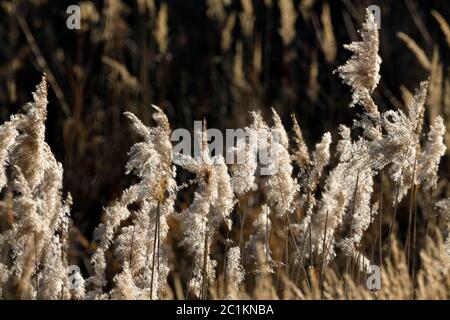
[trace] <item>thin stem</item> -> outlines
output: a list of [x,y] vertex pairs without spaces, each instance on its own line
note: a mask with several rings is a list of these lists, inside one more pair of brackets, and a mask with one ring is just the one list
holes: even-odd
[[208,218],[205,223],[206,224],[205,229],[204,245],[203,266],[202,288],[201,295],[201,299],[206,299],[207,295],[207,288],[208,284],[207,279],[208,274],[207,271],[207,260],[209,253],[208,241],[208,237],[209,223],[211,210],[209,210],[208,214]]
[[[61,249],[61,260],[62,264],[67,271],[68,263],[68,261],[64,258],[68,256],[68,251],[67,253],[68,247],[68,232],[64,232],[66,231],[63,227],[62,230],[62,241],[63,243]],[[66,283],[64,282],[63,282],[61,290],[61,300],[64,300],[65,288]]]
[[160,223],[161,223],[160,210],[158,210],[157,223],[157,273],[159,277],[160,271],[160,245],[161,239],[160,232],[161,228]]
[[243,257],[244,251],[243,244],[244,246],[244,241],[243,237],[244,227],[246,215],[248,198],[248,193],[245,197],[244,202],[244,207],[241,206],[240,214],[241,220],[240,237],[239,241],[241,252],[241,257]]
[[383,215],[382,217],[383,209],[383,202],[384,184],[384,180],[383,169],[381,172],[381,184],[380,197],[379,216],[379,263],[381,268],[383,264],[382,255],[382,221]]
[[37,250],[38,252],[37,245],[37,233],[35,230],[34,235],[34,246],[35,264],[36,274],[35,278],[36,294],[36,300],[39,300],[39,276],[38,261],[38,257]]
[[327,210],[325,222],[325,226],[323,242],[322,249],[322,259],[321,266],[320,279],[321,297],[323,300],[323,280],[324,272],[325,258],[326,252],[325,254],[326,247],[325,249],[326,244],[327,234],[327,229],[328,215],[329,211]]
[[356,200],[358,187],[359,181],[359,172],[358,170],[355,185],[354,193],[353,195],[353,199],[352,210],[351,217],[354,217],[354,215],[356,207]]
[[410,243],[411,239],[411,230],[412,220],[413,206],[415,202],[416,194],[416,186],[415,182],[416,176],[416,172],[417,158],[418,152],[416,152],[416,155],[413,170],[413,175],[411,184],[411,188],[410,205],[408,219],[408,227],[407,234],[405,252],[406,250],[406,256],[408,267],[409,269],[410,265],[410,251],[411,247]]
[[188,282],[187,282],[185,295],[186,299],[189,299],[189,291],[190,285],[192,278],[192,270],[194,269],[195,263],[195,259],[192,260],[191,268],[189,272]]
[[208,236],[208,232],[206,229],[204,240],[204,247],[203,266],[203,273],[202,286],[201,299],[206,299],[207,281],[207,267],[208,247],[208,239],[207,241]]
[[150,292],[150,298],[152,301],[153,297],[153,293],[154,275],[156,258],[157,242],[159,223],[158,224],[160,212],[160,204],[158,200],[157,208],[157,212],[155,230],[154,234],[153,247],[152,267],[151,275]]
[[288,220],[287,213],[285,215],[285,256],[286,270],[286,274],[289,275],[289,239],[288,228],[289,228],[288,224]]
[[391,255],[391,242],[392,232],[395,226],[396,216],[398,207],[398,203],[399,193],[401,185],[401,181],[397,183],[396,195],[395,198],[394,207],[393,218],[392,222],[389,227],[388,238],[388,258],[390,261]]

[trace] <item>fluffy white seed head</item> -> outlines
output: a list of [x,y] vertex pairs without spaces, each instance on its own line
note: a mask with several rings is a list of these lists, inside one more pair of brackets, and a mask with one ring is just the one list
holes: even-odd
[[379,38],[377,26],[373,14],[368,10],[366,10],[366,19],[363,24],[363,28],[361,32],[362,41],[354,42],[343,47],[353,52],[353,56],[344,65],[337,68],[338,75],[347,85],[351,86],[353,94],[352,99],[352,105],[360,103],[367,109],[365,110],[375,116],[379,115],[378,110],[371,100],[370,95],[376,87],[380,79],[379,71],[380,69],[381,59],[378,54],[379,46]]

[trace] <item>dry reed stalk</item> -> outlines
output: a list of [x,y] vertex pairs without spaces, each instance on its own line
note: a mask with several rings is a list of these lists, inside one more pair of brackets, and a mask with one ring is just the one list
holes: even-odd
[[443,80],[443,66],[440,60],[438,47],[434,47],[430,69],[429,92],[427,99],[428,109],[427,109],[430,119],[435,119],[442,111],[442,94],[444,81]]
[[162,3],[157,15],[156,22],[156,27],[154,33],[155,38],[158,45],[159,51],[162,55],[166,54],[168,48],[169,40],[169,36],[168,13],[168,7],[166,2]]
[[[323,281],[325,265],[326,251],[328,250],[324,249],[322,255],[321,267],[320,276],[320,282],[321,294],[321,298],[323,298]],[[328,211],[325,220],[324,235],[323,244],[323,248],[326,248],[326,243],[327,229],[328,215]]]
[[226,14],[223,0],[208,0],[207,3],[207,9],[206,13],[209,18],[217,20],[217,22],[221,25],[225,22]]

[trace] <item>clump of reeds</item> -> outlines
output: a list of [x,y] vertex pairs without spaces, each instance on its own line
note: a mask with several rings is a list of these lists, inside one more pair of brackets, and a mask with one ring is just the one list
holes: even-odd
[[66,271],[67,265],[68,236],[70,219],[69,215],[71,203],[70,195],[65,199],[62,194],[62,185],[63,171],[62,166],[55,158],[45,140],[45,122],[47,115],[47,83],[44,76],[33,94],[34,101],[25,105],[22,113],[12,116],[10,120],[0,127],[1,144],[0,188],[11,194],[12,215],[9,228],[0,234],[0,249],[3,253],[0,262],[2,272],[0,286],[7,289],[3,291],[4,298],[44,299],[67,299],[82,294],[82,288],[76,293],[71,291],[68,275]]

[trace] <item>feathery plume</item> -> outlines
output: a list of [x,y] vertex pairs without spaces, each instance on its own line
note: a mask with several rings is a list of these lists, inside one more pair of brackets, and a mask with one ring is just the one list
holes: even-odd
[[223,0],[208,0],[207,3],[207,16],[212,19],[215,19],[222,25],[225,20],[226,16]]
[[323,27],[323,43],[322,45],[325,56],[326,62],[330,63],[334,61],[336,57],[337,48],[336,47],[336,42],[333,30],[333,26],[331,16],[329,4],[325,2],[322,8],[321,20]]
[[[447,231],[450,231],[450,198],[445,198],[447,199],[443,199],[436,203],[435,207],[438,211],[439,215],[442,216],[447,225]],[[450,235],[447,235],[444,245],[444,249],[449,258],[450,256]]]
[[245,136],[237,139],[236,147],[231,150],[237,157],[237,162],[230,167],[231,177],[231,184],[234,192],[238,195],[243,195],[248,192],[256,189],[257,187],[255,183],[255,174],[258,166],[257,159],[258,146],[257,143],[257,132],[247,127],[244,130]]
[[427,138],[427,141],[422,152],[420,154],[417,167],[417,178],[418,184],[422,184],[426,190],[436,187],[438,168],[441,158],[444,155],[447,148],[444,143],[445,127],[443,120],[439,115],[434,121],[430,128]]
[[427,103],[428,107],[427,109],[430,119],[435,119],[441,111],[442,105],[442,89],[443,81],[443,66],[440,61],[439,52],[439,48],[435,45],[433,52],[430,70],[429,93],[427,99]]
[[7,266],[1,263],[0,264],[0,299],[3,299],[3,287],[4,285],[7,281],[8,280],[10,271],[7,267]]
[[[275,208],[277,214],[281,216],[292,211],[294,196],[298,190],[298,186],[296,180],[292,176],[293,169],[290,156],[288,151],[289,145],[287,134],[278,115],[274,109],[272,109],[273,115],[274,127],[266,132],[270,137],[264,135],[264,129],[259,132],[259,147],[263,149],[266,145],[270,154],[269,159],[270,174],[268,175],[264,184],[269,205]],[[270,140],[269,144],[264,144],[268,137]]]
[[382,125],[388,134],[382,142],[390,145],[386,150],[384,154],[389,158],[390,166],[389,171],[390,177],[399,185],[398,195],[394,201],[400,202],[406,194],[411,186],[414,174],[417,180],[417,169],[415,174],[413,169],[418,167],[416,161],[418,162],[420,153],[419,149],[420,138],[422,130],[424,113],[424,107],[427,95],[428,81],[423,81],[418,88],[411,104],[407,106],[407,114],[404,114],[401,110],[397,111],[388,111],[383,114]]
[[366,19],[361,32],[362,41],[354,42],[343,46],[348,50],[353,52],[354,54],[344,65],[337,68],[338,75],[347,85],[351,86],[353,92],[351,106],[357,103],[362,104],[368,113],[376,117],[380,116],[378,110],[370,97],[370,95],[376,87],[380,79],[379,71],[380,69],[381,59],[378,54],[379,46],[378,29],[373,14],[368,10],[366,10]]
[[305,20],[309,18],[311,14],[311,12],[314,6],[315,2],[315,0],[302,0],[299,5],[300,10]]
[[397,32],[397,37],[402,40],[415,55],[418,61],[422,66],[425,70],[430,70],[431,64],[431,63],[427,56],[423,50],[413,39],[406,34],[402,32]]
[[305,190],[306,194],[301,201],[302,204],[306,203],[305,211],[306,215],[302,221],[300,227],[301,237],[304,241],[310,227],[312,216],[313,218],[313,210],[316,204],[316,199],[314,195],[324,169],[329,164],[330,156],[331,134],[327,132],[323,136],[321,142],[315,145],[315,149],[312,155],[312,163],[306,179],[302,183],[302,188]]
[[292,113],[293,130],[294,136],[293,141],[294,139],[295,147],[292,156],[292,160],[301,168],[305,169],[310,163],[310,158],[308,148],[304,140],[302,132],[295,116]]

